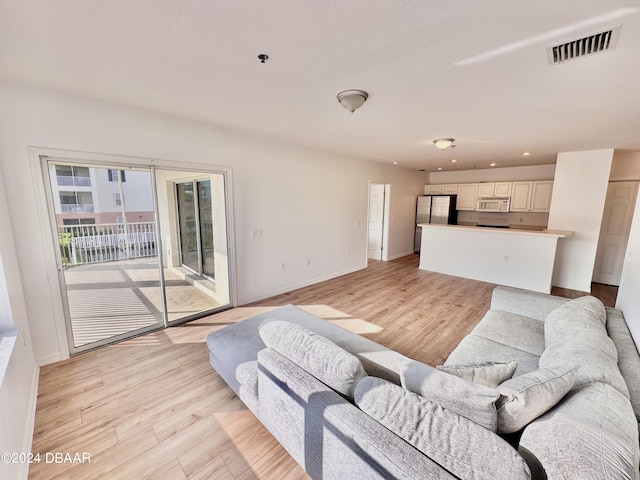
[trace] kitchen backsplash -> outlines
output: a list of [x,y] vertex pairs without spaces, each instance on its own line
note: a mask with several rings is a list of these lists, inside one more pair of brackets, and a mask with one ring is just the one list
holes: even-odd
[[480,216],[484,219],[494,217],[502,219],[506,217],[510,226],[514,228],[547,228],[549,213],[530,212],[532,213],[524,212],[496,213],[492,213],[468,211],[458,211],[457,219],[459,224],[464,225],[476,225]]

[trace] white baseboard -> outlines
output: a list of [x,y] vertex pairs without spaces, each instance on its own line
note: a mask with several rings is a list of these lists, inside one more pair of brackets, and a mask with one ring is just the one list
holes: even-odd
[[57,362],[63,360],[59,354],[55,353],[44,357],[37,357],[36,360],[39,366],[43,366]]
[[414,252],[415,251],[412,250],[408,251],[393,255],[393,256],[388,257],[387,261],[389,261],[404,257],[410,255],[414,254]]
[[[22,452],[32,452],[32,446],[35,427],[35,421],[39,381],[39,374],[40,368],[36,365],[31,383],[31,388],[29,398],[27,422],[25,426]],[[27,480],[29,472],[29,464],[25,462],[21,464],[18,478]]]
[[270,291],[260,295],[246,299],[239,300],[237,305],[241,306],[289,292],[325,281],[362,270],[368,267],[365,263],[364,265],[356,267],[332,274],[320,277],[317,277],[311,280],[287,286],[280,289]]

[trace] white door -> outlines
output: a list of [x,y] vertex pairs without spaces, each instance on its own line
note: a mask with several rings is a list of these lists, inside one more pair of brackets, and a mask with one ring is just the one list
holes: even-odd
[[638,187],[638,181],[622,181],[618,182],[610,182],[608,187],[594,269],[593,282],[618,286],[620,279],[624,257],[628,239]]
[[371,184],[370,186],[368,238],[368,259],[381,260],[382,258],[383,235],[384,229],[384,214],[385,188],[385,184]]

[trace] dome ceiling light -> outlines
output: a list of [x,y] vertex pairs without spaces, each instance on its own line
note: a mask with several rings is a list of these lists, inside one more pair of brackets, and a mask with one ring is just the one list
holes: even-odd
[[433,141],[434,145],[439,149],[444,150],[450,147],[455,147],[453,144],[455,140],[452,138],[441,138]]
[[368,93],[362,90],[346,90],[337,94],[337,98],[339,102],[344,108],[348,110],[352,113],[359,108],[364,104],[368,97]]

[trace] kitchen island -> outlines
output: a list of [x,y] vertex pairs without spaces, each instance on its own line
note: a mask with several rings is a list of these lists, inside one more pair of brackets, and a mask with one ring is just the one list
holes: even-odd
[[559,239],[570,237],[573,232],[557,230],[525,230],[506,228],[493,228],[457,225],[429,224],[418,224],[422,229],[421,251],[419,268],[425,270],[545,293],[550,293],[557,243]]

